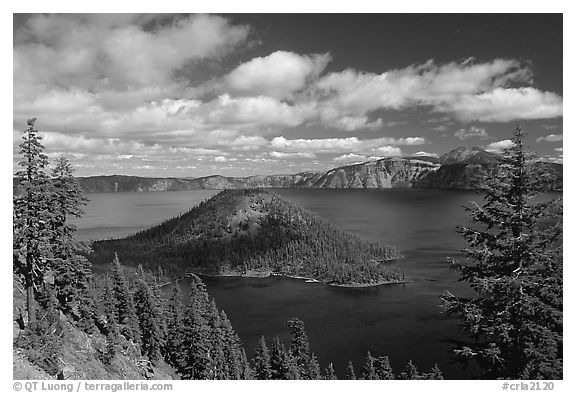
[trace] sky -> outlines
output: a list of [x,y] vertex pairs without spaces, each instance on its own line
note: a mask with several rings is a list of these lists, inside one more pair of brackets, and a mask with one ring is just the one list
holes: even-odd
[[394,156],[439,156],[459,146],[478,146],[497,153],[508,146],[516,124],[527,133],[526,142],[541,160],[563,162],[563,20],[561,14],[237,14],[206,15],[170,14],[13,14],[13,166],[17,170],[19,144],[28,118],[35,117],[49,157],[64,155],[72,162],[79,176],[120,174],[153,177],[196,177],[217,174],[232,176],[290,173],[329,168]]

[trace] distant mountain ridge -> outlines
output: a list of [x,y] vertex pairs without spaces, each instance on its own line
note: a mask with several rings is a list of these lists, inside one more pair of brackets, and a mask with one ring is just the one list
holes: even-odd
[[[499,155],[488,152],[478,147],[459,147],[439,157],[394,157],[344,166],[318,172],[310,171],[293,174],[265,175],[242,177],[231,177],[216,175],[194,178],[148,178],[117,175],[78,178],[82,188],[87,192],[136,192],[169,191],[205,189],[295,188],[428,188],[451,189],[475,189],[482,186],[487,178],[498,170],[501,159]],[[563,177],[561,164],[538,162],[533,164],[537,173],[546,178],[544,189],[558,191],[562,190]]]

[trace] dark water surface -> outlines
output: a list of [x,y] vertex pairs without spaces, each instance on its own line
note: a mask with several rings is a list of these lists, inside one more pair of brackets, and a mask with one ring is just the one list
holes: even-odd
[[[445,376],[453,379],[468,378],[471,371],[463,371],[461,366],[451,364],[448,354],[449,345],[445,340],[461,336],[455,322],[442,315],[439,310],[440,296],[446,289],[456,294],[470,294],[467,285],[457,282],[457,275],[448,268],[446,257],[456,255],[464,244],[455,231],[456,225],[469,223],[462,206],[480,197],[472,192],[431,190],[340,190],[318,189],[278,189],[278,193],[286,199],[318,214],[343,229],[358,234],[366,239],[396,246],[403,258],[396,262],[414,284],[356,289],[342,288],[278,277],[262,279],[236,278],[202,278],[220,308],[224,309],[242,340],[250,356],[261,334],[271,341],[276,334],[287,340],[284,322],[296,315],[306,323],[312,349],[318,357],[323,369],[332,361],[337,373],[343,377],[348,360],[352,360],[358,372],[369,349],[373,355],[388,355],[395,370],[399,372],[410,359],[422,370],[429,370],[437,362]],[[92,201],[86,210],[88,214],[77,222],[81,238],[105,238],[127,234],[148,227],[186,210],[216,192],[212,191],[181,191],[144,193],[90,194]]]

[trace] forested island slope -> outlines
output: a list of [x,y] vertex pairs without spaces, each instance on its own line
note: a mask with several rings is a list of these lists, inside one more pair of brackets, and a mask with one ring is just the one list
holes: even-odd
[[177,274],[192,272],[204,274],[264,276],[274,274],[312,278],[336,285],[373,285],[402,280],[402,275],[390,261],[398,256],[394,248],[367,241],[343,231],[312,213],[282,199],[272,191],[259,190],[225,190],[184,214],[144,231],[123,239],[100,241],[93,244],[94,252],[90,257],[95,264],[109,263],[116,251],[123,263],[148,267],[162,266],[165,271]]

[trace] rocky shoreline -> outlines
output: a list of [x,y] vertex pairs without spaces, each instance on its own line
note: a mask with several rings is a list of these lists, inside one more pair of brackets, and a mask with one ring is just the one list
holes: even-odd
[[232,272],[225,272],[217,274],[199,273],[193,273],[199,276],[212,277],[231,277],[254,278],[267,278],[272,276],[282,277],[299,280],[303,280],[308,283],[321,283],[335,287],[346,288],[365,288],[386,285],[393,285],[414,283],[412,280],[385,280],[372,283],[356,283],[340,284],[322,281],[311,277],[288,275],[277,273],[267,270],[263,271],[255,270],[251,270],[244,273]]

